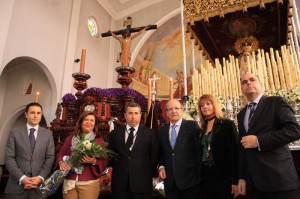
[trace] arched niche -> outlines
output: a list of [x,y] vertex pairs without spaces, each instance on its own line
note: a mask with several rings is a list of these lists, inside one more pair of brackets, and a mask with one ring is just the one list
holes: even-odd
[[24,119],[23,117],[26,105],[31,102],[35,101],[36,97],[36,92],[40,92],[38,101],[43,107],[44,122],[48,127],[55,115],[55,109],[57,102],[57,88],[53,76],[46,66],[43,63],[36,59],[31,57],[17,57],[8,62],[1,73],[0,80],[0,125],[0,165],[4,165],[4,158],[6,142],[11,129],[16,126],[21,124]]

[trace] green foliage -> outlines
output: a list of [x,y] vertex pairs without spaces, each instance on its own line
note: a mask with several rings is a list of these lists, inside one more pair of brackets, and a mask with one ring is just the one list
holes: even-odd
[[116,154],[114,152],[107,149],[108,144],[109,143],[105,142],[100,145],[101,144],[96,144],[94,140],[91,140],[85,139],[85,135],[83,134],[80,139],[78,138],[74,138],[78,141],[76,145],[72,151],[71,157],[69,158],[68,162],[71,166],[75,168],[80,166],[81,164],[81,160],[85,154],[91,157],[102,158],[115,158],[116,156]]

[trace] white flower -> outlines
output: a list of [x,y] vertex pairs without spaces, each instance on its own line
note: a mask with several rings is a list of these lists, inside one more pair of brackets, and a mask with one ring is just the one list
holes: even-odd
[[84,145],[86,149],[90,150],[92,146],[92,142],[91,144],[90,140],[84,140],[83,142],[83,146]]

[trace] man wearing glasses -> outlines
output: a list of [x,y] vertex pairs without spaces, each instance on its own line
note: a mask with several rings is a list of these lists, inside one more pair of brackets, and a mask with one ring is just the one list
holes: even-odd
[[167,199],[195,199],[200,197],[200,173],[201,167],[199,139],[199,135],[200,129],[198,123],[195,121],[189,121],[182,119],[183,111],[183,107],[179,100],[171,100],[167,102],[166,107],[167,116],[170,120],[170,124],[162,127],[159,132],[159,138],[160,148],[162,152],[161,154],[159,172],[159,177],[164,180],[164,186]]

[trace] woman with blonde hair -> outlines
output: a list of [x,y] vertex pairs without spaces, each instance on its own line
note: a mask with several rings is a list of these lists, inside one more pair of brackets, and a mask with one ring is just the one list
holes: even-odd
[[211,199],[227,199],[237,197],[238,193],[237,188],[238,176],[237,178],[238,168],[238,134],[234,122],[228,119],[224,118],[219,103],[215,97],[209,94],[205,94],[200,97],[198,101],[198,107],[201,126],[200,138],[201,146],[201,157],[203,169],[202,178],[202,198]]

